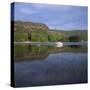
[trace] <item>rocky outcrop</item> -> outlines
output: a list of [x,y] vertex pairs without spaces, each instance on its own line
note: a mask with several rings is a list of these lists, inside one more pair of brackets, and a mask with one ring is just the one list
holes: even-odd
[[33,31],[36,30],[34,31],[39,30],[49,30],[48,26],[47,26],[44,24],[40,23],[28,22],[19,21],[15,21],[14,24],[14,29],[15,31],[18,30]]

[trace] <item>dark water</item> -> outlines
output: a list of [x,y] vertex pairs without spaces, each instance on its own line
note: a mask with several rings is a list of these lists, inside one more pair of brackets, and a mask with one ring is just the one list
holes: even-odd
[[14,54],[15,60],[15,83],[16,87],[32,86],[43,85],[47,85],[66,84],[83,83],[87,83],[87,49],[86,45],[73,45],[72,47],[70,43],[70,46],[68,45],[61,47],[49,46],[45,46],[27,45],[15,45],[15,52],[14,50],[15,56]]

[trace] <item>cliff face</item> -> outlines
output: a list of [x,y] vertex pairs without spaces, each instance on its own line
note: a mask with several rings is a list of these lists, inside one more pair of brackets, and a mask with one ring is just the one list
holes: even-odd
[[14,23],[14,29],[15,31],[20,30],[30,31],[39,30],[49,30],[49,28],[44,24],[40,23],[28,22],[16,21]]

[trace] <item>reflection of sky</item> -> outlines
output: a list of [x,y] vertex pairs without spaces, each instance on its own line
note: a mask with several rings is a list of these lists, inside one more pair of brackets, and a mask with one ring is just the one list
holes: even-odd
[[44,85],[49,84],[47,85],[54,84],[62,84],[79,83],[86,83],[87,81],[87,55],[84,53],[59,53],[57,54],[52,54],[50,55],[44,60],[31,61],[31,60],[19,63],[15,63],[15,85],[18,86],[24,87],[25,86],[40,85]]
[[87,7],[83,6],[73,6],[57,5],[53,5],[43,4],[23,3],[15,3],[15,20],[29,21],[38,22],[44,23],[50,27],[50,28],[65,29],[87,29]]

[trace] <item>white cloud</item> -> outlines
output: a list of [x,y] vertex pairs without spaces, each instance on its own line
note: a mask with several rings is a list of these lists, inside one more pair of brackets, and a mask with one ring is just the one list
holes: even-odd
[[35,14],[39,11],[29,9],[27,8],[24,8],[20,9],[20,12],[26,14]]
[[32,4],[32,6],[39,10],[41,9],[45,9],[56,10],[58,9],[58,11],[65,11],[73,9],[71,8],[73,7],[69,5],[65,6],[67,5],[61,5],[49,4]]
[[49,8],[52,6],[48,4],[32,4],[34,8],[35,7],[38,9]]

